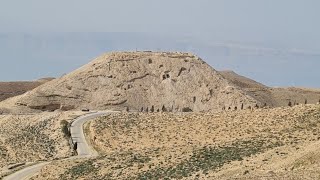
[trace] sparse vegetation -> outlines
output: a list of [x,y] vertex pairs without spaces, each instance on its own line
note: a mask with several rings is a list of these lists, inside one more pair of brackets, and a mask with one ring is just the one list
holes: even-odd
[[[64,170],[59,179],[78,178],[93,179],[220,179],[218,174],[233,176],[228,170],[232,169],[241,176],[247,177],[259,172],[255,169],[261,167],[268,169],[268,164],[275,163],[280,160],[285,161],[284,157],[292,157],[300,144],[317,142],[320,136],[320,107],[313,105],[303,105],[290,108],[245,110],[225,112],[218,114],[186,113],[177,114],[169,113],[155,113],[151,114],[141,113],[110,114],[91,122],[88,134],[91,138],[96,137],[94,144],[95,148],[99,150],[102,156],[82,162],[69,162]],[[298,168],[302,166],[300,161],[293,167]],[[40,174],[37,178],[45,178],[47,174]],[[289,147],[294,149],[291,151],[285,149]],[[57,164],[51,167],[56,168]]]
[[[51,160],[57,158],[66,157],[71,156],[72,152],[65,137],[70,135],[68,131],[68,122],[64,119],[69,119],[75,114],[71,112],[69,113],[43,113],[31,115],[10,115],[0,116],[0,169],[9,165],[10,164],[16,164],[28,162],[33,162],[41,160]],[[0,175],[1,177],[1,170]]]
[[95,174],[93,173],[97,172],[97,170],[94,166],[93,164],[93,160],[89,160],[82,162],[71,168],[66,172],[60,176],[60,179],[77,179],[89,173]]
[[237,141],[228,146],[216,147],[207,146],[200,149],[194,151],[189,159],[183,161],[177,165],[164,168],[162,167],[158,167],[144,172],[139,174],[135,179],[180,179],[189,177],[197,172],[203,172],[205,175],[209,171],[213,171],[221,167],[226,163],[234,161],[242,161],[244,157],[247,157],[259,153],[263,152],[264,150],[277,146],[272,144],[269,144],[263,141],[253,141]]
[[167,112],[167,110],[165,106],[163,104],[162,108],[162,112]]
[[8,151],[5,146],[0,146],[0,157],[4,157],[8,155],[7,154]]
[[[316,104],[318,90],[308,92],[302,89],[288,89],[270,88],[256,82],[238,77],[233,81],[223,77],[199,58],[187,53],[175,53],[129,52],[127,53],[108,53],[86,66],[20,98],[19,101],[12,100],[10,106],[18,106],[16,113],[23,109],[33,113],[35,109],[42,110],[68,110],[88,106],[93,109],[111,108],[120,109],[127,112],[106,115],[87,124],[85,130],[90,142],[99,153],[99,157],[88,159],[57,160],[46,166],[34,179],[200,179],[245,178],[260,172],[280,169],[283,173],[290,169],[306,168],[313,169],[310,164],[320,162],[320,155],[314,152],[319,152],[320,126],[320,111],[319,106],[305,104]],[[71,151],[66,140],[70,138],[69,121],[58,112],[53,112],[47,114],[24,116],[0,116],[0,162],[2,167],[9,163],[57,159],[71,155]],[[259,107],[266,107],[268,102],[269,107],[285,106],[289,107],[270,109]],[[296,156],[302,152],[307,154],[308,158]],[[306,151],[309,146],[313,148],[313,153]],[[78,142],[73,145],[73,150],[77,150]],[[153,113],[129,113],[137,111]],[[1,108],[8,108],[4,103]],[[219,112],[226,109],[230,111]],[[318,166],[313,168],[320,170]]]
[[69,128],[70,126],[68,121],[64,120],[61,121],[61,126],[63,134],[64,134],[65,138],[69,139],[71,137],[71,133]]

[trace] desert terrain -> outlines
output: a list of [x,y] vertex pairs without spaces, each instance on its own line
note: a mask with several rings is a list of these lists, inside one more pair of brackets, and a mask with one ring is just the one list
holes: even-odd
[[75,118],[83,114],[83,112],[73,112],[53,112],[52,113],[46,112],[34,114],[14,115],[0,115],[0,177],[10,171],[10,167],[20,164],[33,163],[39,161],[46,161],[55,159],[59,159],[72,156],[72,150],[69,145],[68,139],[62,130],[63,128],[64,122],[69,122]]
[[[320,162],[319,147],[320,139],[320,89],[289,87],[280,88],[269,87],[231,71],[217,71],[200,58],[190,53],[172,52],[148,52],[114,52],[101,55],[88,64],[64,76],[47,82],[24,93],[4,100],[0,102],[0,177],[4,177],[39,162],[47,162],[39,171],[32,175],[31,179],[240,179],[320,179]],[[88,147],[96,151],[98,155],[77,157],[79,150],[69,141],[79,137],[71,137],[70,127],[76,118],[97,111],[99,116],[85,119],[83,128]],[[114,110],[105,115],[99,111]]]
[[35,81],[30,81],[12,82],[0,82],[0,101],[2,101],[11,97],[17,96],[25,93],[26,92],[31,90],[47,82],[52,80],[54,78],[45,78]]
[[103,110],[108,109],[123,110],[128,109],[134,111],[160,111],[164,110],[176,112],[186,111],[201,112],[213,111],[218,112],[227,107],[239,107],[243,104],[246,107],[253,106],[261,104],[238,87],[234,86],[200,58],[190,53],[158,52],[117,52],[113,53],[107,53],[98,57],[88,64],[60,78],[49,82],[44,85],[29,92],[17,99],[15,104],[24,107],[31,109],[47,111],[53,111],[57,109],[68,110],[86,108]]
[[239,87],[243,90],[248,94],[264,104],[265,105],[271,107],[275,107],[288,106],[290,102],[292,105],[305,104],[309,104],[307,103],[313,104],[320,103],[320,90],[312,88],[292,87],[269,87],[253,80],[239,75],[232,71],[220,71],[219,73],[230,82]]
[[320,105],[301,105],[293,107],[277,108],[271,109],[245,110],[217,113],[153,113],[149,114],[143,113],[117,113],[98,118],[87,125],[85,129],[92,145],[100,153],[99,157],[87,160],[63,161],[57,161],[43,168],[38,176],[33,179],[163,179],[301,179],[316,179],[320,177],[319,171],[320,165],[319,147]]

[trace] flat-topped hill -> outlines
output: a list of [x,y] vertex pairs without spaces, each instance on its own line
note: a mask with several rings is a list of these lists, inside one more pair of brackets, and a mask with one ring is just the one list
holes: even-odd
[[197,112],[204,111],[220,111],[227,108],[235,109],[252,107],[260,103],[239,88],[233,85],[200,58],[188,53],[158,52],[116,52],[105,54],[95,59],[91,62],[75,71],[35,89],[18,98],[16,105],[23,106],[33,109],[46,110],[53,110],[60,109],[64,110],[85,108],[96,109],[113,109],[141,111],[193,111]]

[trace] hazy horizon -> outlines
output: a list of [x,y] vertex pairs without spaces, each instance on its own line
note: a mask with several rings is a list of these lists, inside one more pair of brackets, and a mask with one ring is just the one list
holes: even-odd
[[318,9],[320,2],[315,0],[302,1],[296,0],[285,0],[281,1],[271,0],[258,1],[250,0],[233,1],[229,0],[201,0],[197,1],[185,0],[168,1],[168,0],[150,2],[146,0],[128,1],[124,0],[112,1],[105,1],[99,0],[92,2],[81,0],[64,1],[60,0],[50,2],[37,0],[24,1],[10,0],[5,0],[0,7],[0,58],[1,62],[0,71],[0,81],[31,80],[49,76],[58,77],[75,69],[87,63],[104,52],[127,50],[184,51],[193,52],[205,60],[217,70],[233,70],[243,75],[270,86],[295,86],[320,87],[319,83],[320,73],[317,68],[320,64],[320,24],[317,19],[320,15]]

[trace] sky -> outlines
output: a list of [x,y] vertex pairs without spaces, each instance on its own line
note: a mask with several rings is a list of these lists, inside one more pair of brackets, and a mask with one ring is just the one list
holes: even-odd
[[[4,50],[0,51],[0,81],[33,79],[48,75],[58,76],[68,72],[88,62],[93,58],[106,50],[110,51],[122,49],[146,48],[147,44],[151,49],[192,50],[200,56],[205,57],[209,64],[217,68],[228,69],[232,68],[238,72],[272,86],[292,86],[290,85],[320,87],[316,79],[320,79],[320,74],[314,66],[319,65],[320,43],[320,21],[319,0],[194,0],[91,0],[57,0],[53,1],[43,0],[0,0],[0,47]],[[220,50],[217,54],[211,52],[218,47],[229,48],[238,53],[221,56]],[[41,61],[41,66],[33,70],[28,71],[19,69],[19,64],[26,66]],[[281,71],[280,65],[289,67],[297,72],[308,70],[306,74],[301,73],[295,76],[288,71]],[[270,55],[267,50],[286,52],[285,55]],[[278,69],[277,76],[267,75],[269,70]],[[67,42],[74,46],[73,53],[64,52],[71,49],[64,43]],[[118,38],[124,36],[129,38],[119,40],[111,38],[114,32]],[[12,66],[16,73],[12,76],[7,73]],[[12,55],[12,53],[22,51],[24,56]],[[256,51],[263,52],[263,57],[255,55]],[[159,42],[164,36],[169,42]],[[89,43],[88,47],[84,47],[78,43]],[[176,47],[166,48],[169,44],[175,44]],[[102,37],[108,37],[104,42],[98,39]],[[55,61],[62,64],[58,67],[54,66]],[[153,40],[153,42],[147,42],[146,37]],[[34,57],[41,50],[41,56]],[[130,46],[124,44],[131,44],[134,39],[135,43]],[[300,51],[304,56],[295,54]],[[54,52],[56,60],[51,56]],[[59,51],[59,46],[64,46]],[[71,35],[76,33],[76,37]]]

